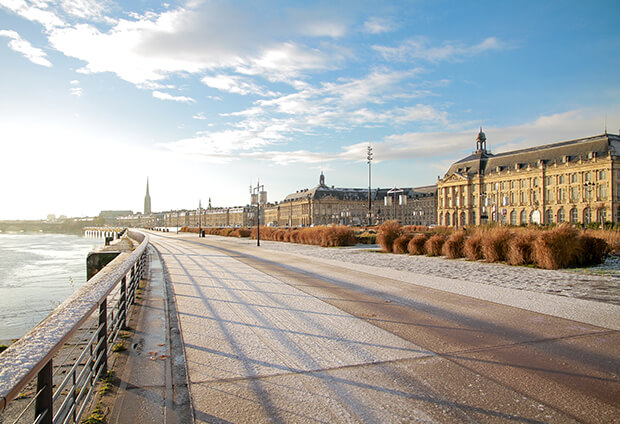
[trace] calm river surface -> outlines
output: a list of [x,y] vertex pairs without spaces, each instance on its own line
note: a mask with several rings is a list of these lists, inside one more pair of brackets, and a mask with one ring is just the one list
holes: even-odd
[[48,315],[56,307],[86,281],[86,259],[88,252],[100,247],[104,244],[102,239],[86,238],[74,235],[54,234],[4,234],[0,233],[0,343],[22,336]]

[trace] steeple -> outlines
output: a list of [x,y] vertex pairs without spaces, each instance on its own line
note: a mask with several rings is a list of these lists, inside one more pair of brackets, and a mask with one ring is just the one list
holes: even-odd
[[149,192],[149,181],[147,176],[147,178],[146,193],[144,201],[144,214],[146,215],[151,214],[151,198]]
[[320,176],[319,183],[320,186],[324,186],[325,184],[325,178],[323,173],[322,171]]
[[480,126],[480,130],[476,140],[476,153],[487,153],[486,146],[486,136],[481,127]]

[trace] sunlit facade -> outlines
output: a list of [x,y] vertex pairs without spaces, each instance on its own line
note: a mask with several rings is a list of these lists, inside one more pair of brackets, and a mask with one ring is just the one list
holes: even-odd
[[595,220],[600,223],[620,221],[620,162],[616,153],[620,151],[620,136],[607,134],[546,145],[494,155],[486,150],[486,135],[481,130],[476,141],[476,151],[471,155],[453,164],[443,178],[438,179],[437,190],[438,207],[437,212],[438,224],[456,227],[492,222],[515,225],[532,223],[545,224],[568,222],[586,224]]

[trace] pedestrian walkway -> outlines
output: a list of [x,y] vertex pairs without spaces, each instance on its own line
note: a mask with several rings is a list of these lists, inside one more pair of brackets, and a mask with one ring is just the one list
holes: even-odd
[[[616,332],[405,283],[347,267],[255,249],[237,248],[231,243],[208,241],[188,237],[152,235],[151,241],[160,253],[174,297],[182,337],[195,422],[237,423],[432,422],[574,422],[574,416],[594,417],[593,422],[604,422],[619,412],[613,405],[620,384],[608,372],[619,373]],[[541,398],[536,387],[547,388]],[[583,408],[594,409],[594,415]]]

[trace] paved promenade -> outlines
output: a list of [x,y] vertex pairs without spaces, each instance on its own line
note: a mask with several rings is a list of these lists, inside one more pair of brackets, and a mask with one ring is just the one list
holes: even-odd
[[[605,303],[491,285],[447,277],[378,267],[367,259],[364,264],[355,263],[367,252],[267,243],[258,249],[252,241],[153,233],[150,239],[160,254],[177,311],[182,344],[173,361],[186,360],[192,411],[196,422],[244,423],[251,422],[302,423],[366,422],[377,423],[423,422],[620,422],[620,332],[620,309],[612,300]],[[574,305],[577,317],[569,318],[561,309]],[[612,292],[614,276],[595,280],[606,281]],[[166,422],[181,422],[172,414],[166,415]],[[394,255],[368,254],[394,261]]]

